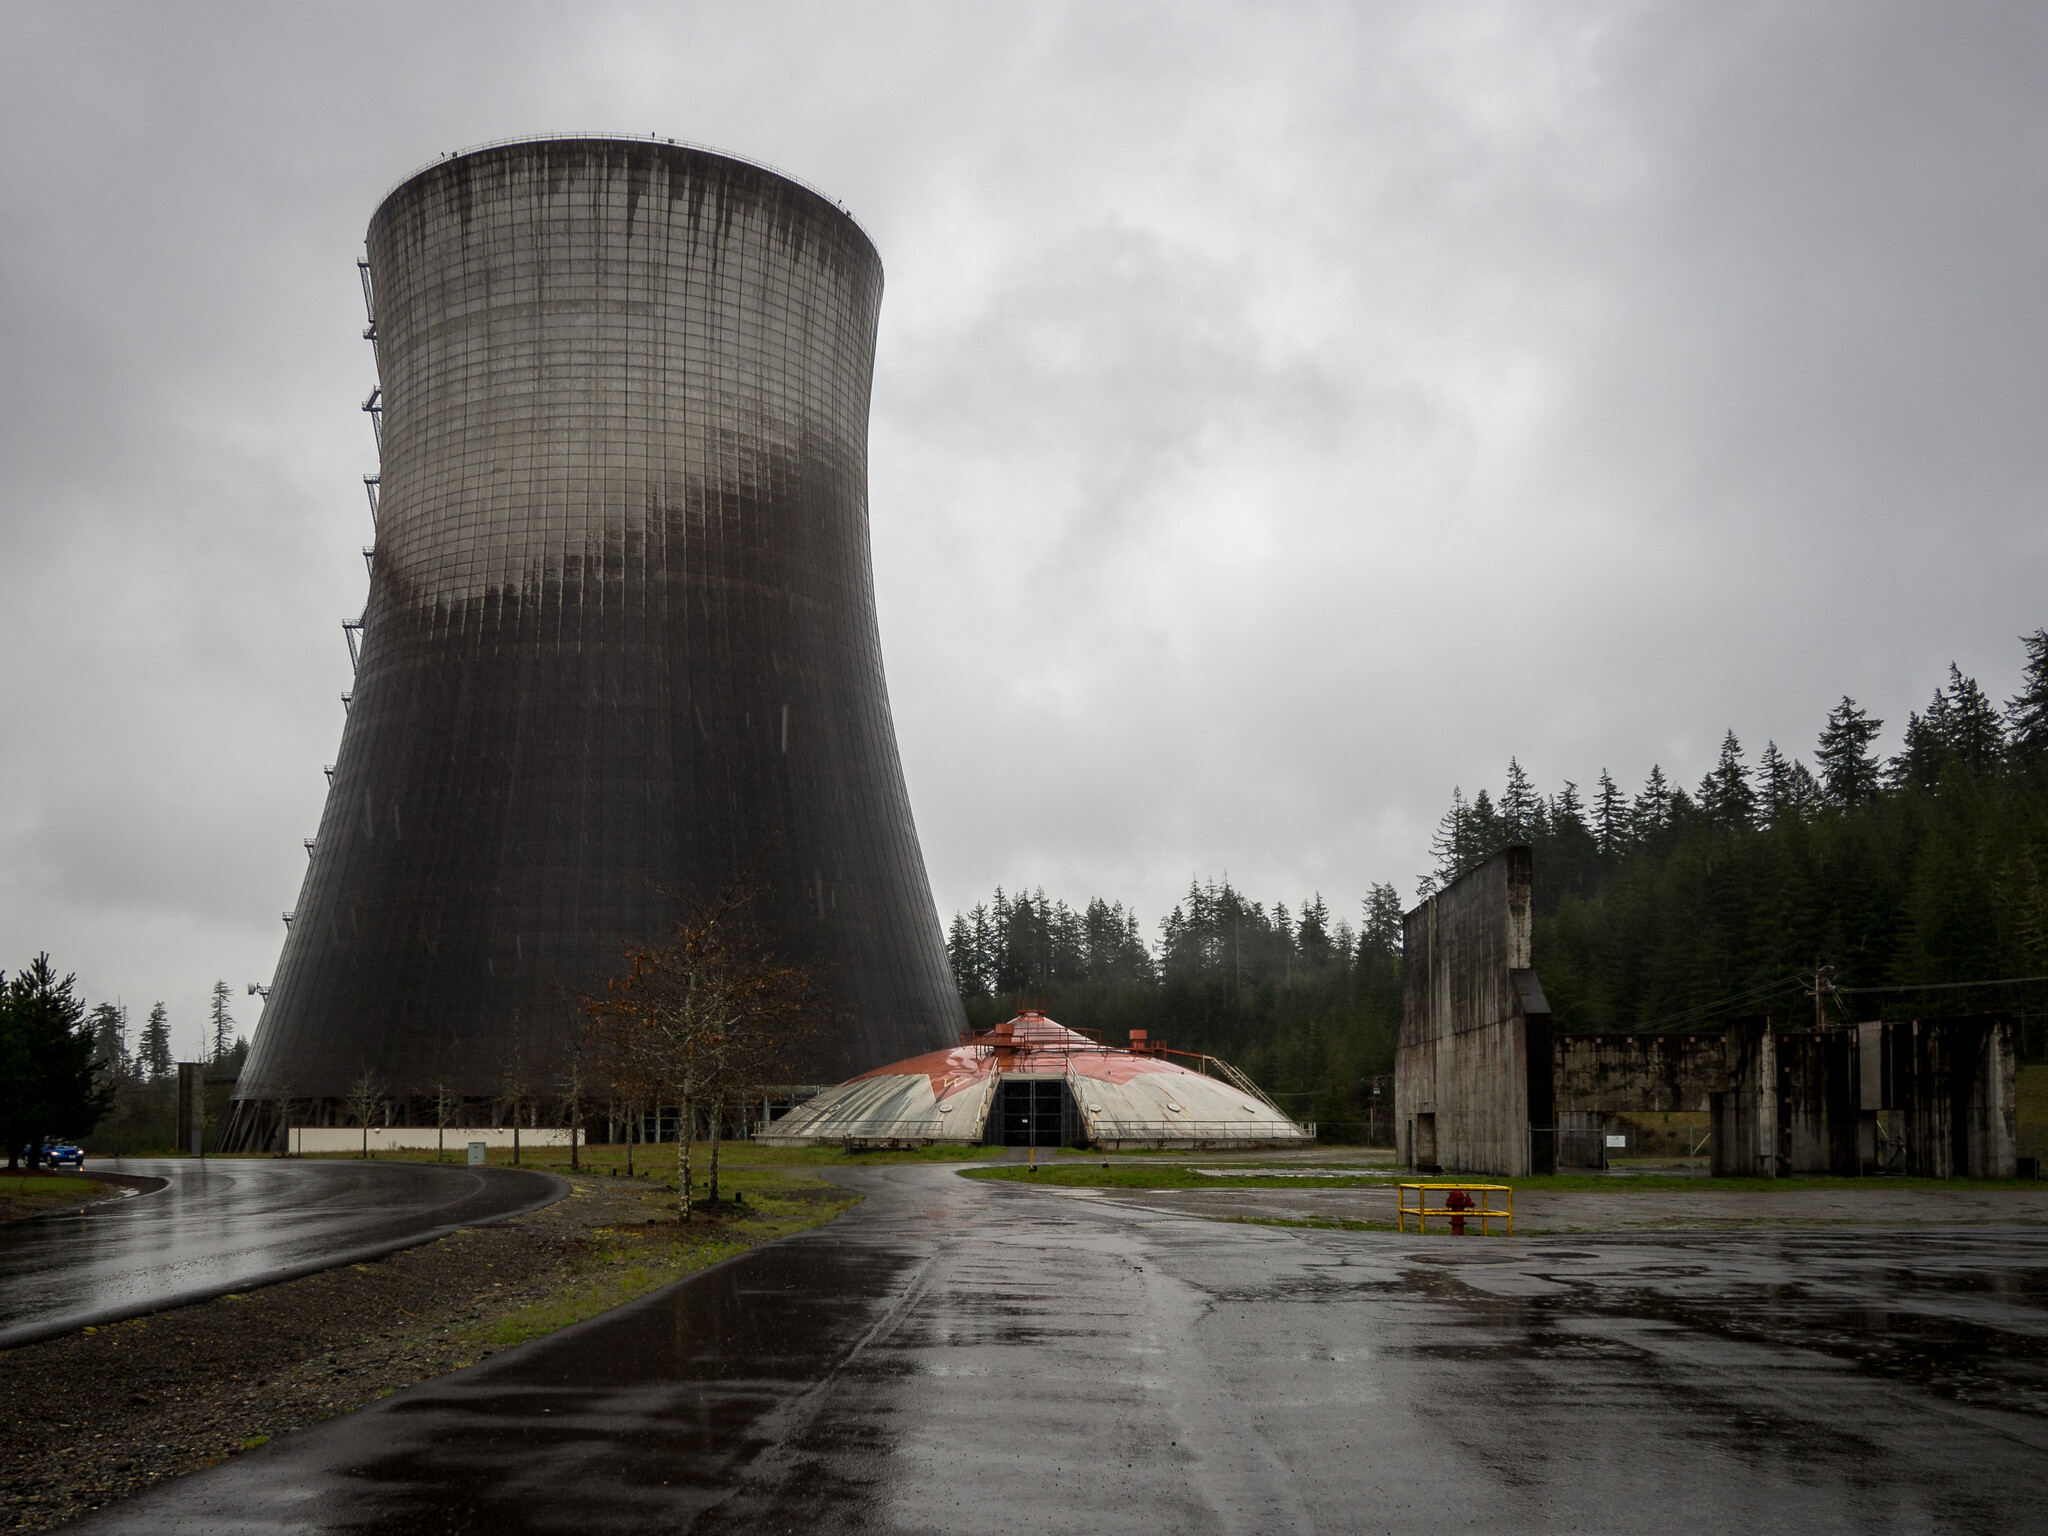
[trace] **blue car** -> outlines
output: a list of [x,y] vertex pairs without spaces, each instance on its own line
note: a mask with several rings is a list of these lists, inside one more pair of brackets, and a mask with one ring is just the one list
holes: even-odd
[[49,1143],[42,1148],[42,1158],[45,1165],[55,1168],[69,1165],[82,1171],[84,1160],[82,1149],[71,1143]]

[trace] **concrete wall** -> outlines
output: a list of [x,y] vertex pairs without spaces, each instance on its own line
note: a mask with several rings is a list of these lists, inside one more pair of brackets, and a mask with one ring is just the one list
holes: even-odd
[[[371,1153],[390,1150],[433,1150],[442,1145],[451,1155],[461,1155],[471,1141],[480,1141],[494,1149],[512,1149],[514,1133],[510,1127],[449,1127],[442,1133],[432,1126],[370,1127],[368,1146]],[[364,1142],[361,1127],[295,1127],[290,1128],[290,1151],[302,1154],[361,1152]],[[567,1128],[520,1128],[519,1145],[523,1148],[568,1147],[571,1133]],[[578,1144],[583,1144],[582,1132],[577,1132]],[[436,1141],[443,1133],[446,1141]]]
[[1467,1172],[1525,1174],[1532,1169],[1532,1104],[1547,1128],[1550,1118],[1550,1012],[1531,968],[1531,861],[1528,847],[1511,845],[1407,914],[1404,935],[1404,1012],[1394,1071],[1398,1149],[1410,1166],[1437,1166]]
[[1556,1112],[1708,1112],[1712,1094],[1725,1088],[1727,1073],[1726,1046],[1722,1032],[1658,1034],[1556,1034],[1553,1064]]
[[1779,1032],[1762,1016],[1736,1020],[1722,1033],[1555,1035],[1548,1004],[1532,967],[1531,850],[1511,845],[1406,915],[1404,934],[1404,1010],[1394,1069],[1397,1153],[1411,1167],[1507,1175],[1549,1172],[1564,1163],[1598,1165],[1606,1116],[1629,1113],[1710,1113],[1713,1174],[1740,1177],[1893,1171],[1927,1177],[2013,1177],[2018,1157],[2015,1036],[2010,1018],[1992,1015]]
[[1719,1176],[1890,1173],[1927,1177],[2012,1177],[2017,1168],[2016,1061],[2012,1021],[2000,1015],[1868,1024],[1822,1032],[1773,1032],[1763,1020],[1738,1021],[1727,1033],[1728,1086],[1713,1095],[1713,1172]]
[[1894,1170],[1923,1177],[2013,1177],[2017,1159],[2016,1056],[2013,1020],[2000,1014],[1863,1026],[1857,1033],[1860,1050],[1878,1049],[1875,1071],[1859,1061],[1860,1108],[1870,1125],[1864,1142],[1876,1143],[1879,1130],[1894,1154]]

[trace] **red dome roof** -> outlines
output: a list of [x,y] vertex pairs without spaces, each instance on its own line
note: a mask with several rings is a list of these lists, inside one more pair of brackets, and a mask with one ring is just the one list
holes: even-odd
[[1059,1024],[1038,1011],[1026,1011],[990,1030],[951,1048],[914,1057],[861,1074],[850,1081],[889,1076],[921,1074],[930,1078],[934,1098],[941,1101],[979,1083],[993,1073],[1068,1075],[1120,1084],[1142,1075],[1156,1073],[1202,1075],[1160,1057],[1123,1048],[1105,1046],[1092,1037]]

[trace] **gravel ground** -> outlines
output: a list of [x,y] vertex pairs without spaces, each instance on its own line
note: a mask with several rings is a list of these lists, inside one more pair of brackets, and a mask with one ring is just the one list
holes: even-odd
[[513,1220],[471,1229],[388,1257],[0,1353],[0,1421],[10,1426],[0,1444],[0,1531],[40,1531],[169,1477],[209,1466],[295,1428],[354,1410],[405,1385],[466,1366],[502,1347],[623,1301],[752,1244],[830,1218],[853,1197],[816,1181],[769,1173],[743,1182],[748,1203],[692,1225],[687,1244],[674,1220],[674,1197],[639,1180],[573,1177],[571,1197]]

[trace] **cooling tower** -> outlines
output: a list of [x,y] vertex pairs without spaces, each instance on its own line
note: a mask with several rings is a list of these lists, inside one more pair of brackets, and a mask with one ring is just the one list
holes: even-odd
[[657,141],[558,139],[499,145],[445,159],[402,183],[375,211],[367,238],[382,416],[380,493],[358,667],[327,800],[262,1022],[237,1090],[239,1124],[276,1095],[334,1100],[367,1068],[391,1094],[494,1094],[511,1053],[534,1065],[560,1055],[577,995],[621,970],[621,944],[661,938],[693,898],[745,876],[765,890],[758,914],[783,955],[815,965],[837,1019],[798,1070],[820,1083],[953,1042],[963,1022],[907,801],[880,658],[867,522],[866,427],[882,272],[876,250],[852,219],[811,190],[750,163]]

